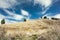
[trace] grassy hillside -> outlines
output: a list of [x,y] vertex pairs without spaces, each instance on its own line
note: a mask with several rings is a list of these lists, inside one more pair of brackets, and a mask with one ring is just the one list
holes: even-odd
[[0,40],[60,40],[60,20],[55,20],[43,19],[40,19],[36,20],[31,20],[24,22],[15,23],[11,24],[4,24],[0,25]]

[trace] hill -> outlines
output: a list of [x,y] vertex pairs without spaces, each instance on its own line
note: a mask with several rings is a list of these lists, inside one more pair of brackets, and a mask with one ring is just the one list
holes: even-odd
[[60,20],[55,20],[43,19],[40,19],[36,20],[31,20],[24,22],[15,23],[11,24],[4,24],[0,25],[0,40],[60,40]]

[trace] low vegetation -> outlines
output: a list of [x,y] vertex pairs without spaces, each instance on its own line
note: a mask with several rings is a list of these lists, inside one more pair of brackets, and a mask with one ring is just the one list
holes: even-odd
[[[28,21],[25,19],[23,19],[24,22],[13,24],[5,24],[5,23],[5,19],[3,19],[1,20],[1,24],[3,24],[5,25],[0,25],[0,40],[60,40],[60,22],[58,18],[51,18],[51,20],[47,19],[46,15],[43,20],[42,18],[40,21],[40,19],[38,20]],[[27,22],[26,23],[26,21],[27,21]]]
[[3,18],[1,21],[1,24],[5,24],[5,20]]
[[24,17],[24,22],[26,22],[26,19]]
[[60,20],[59,18],[53,18],[53,17],[50,19],[55,20]]
[[44,19],[47,19],[46,15],[45,17],[44,15]]
[[60,21],[58,20],[59,21],[55,20],[43,19],[39,20],[36,20],[24,22],[13,24],[8,24],[0,25],[0,40],[60,40]]

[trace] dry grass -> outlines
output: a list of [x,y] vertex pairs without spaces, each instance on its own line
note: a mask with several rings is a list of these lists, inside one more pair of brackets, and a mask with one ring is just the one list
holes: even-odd
[[38,19],[40,20],[35,20],[24,22],[16,23],[12,24],[8,24],[0,25],[0,40],[60,40],[60,20],[54,20],[42,19]]

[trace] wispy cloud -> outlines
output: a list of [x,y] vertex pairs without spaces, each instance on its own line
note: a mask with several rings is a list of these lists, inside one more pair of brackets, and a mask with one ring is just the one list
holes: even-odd
[[4,23],[8,24],[12,23],[16,23],[18,21],[16,21],[5,19],[6,22]]
[[[8,11],[10,10],[2,9],[10,16],[5,16],[1,14],[0,13],[1,17],[0,15],[1,19],[0,17],[1,20],[2,18],[6,20],[6,23],[14,23],[18,21],[19,20],[22,20],[24,18],[29,19],[30,15],[27,11],[23,10],[21,10],[21,15],[17,14],[14,12]],[[13,20],[8,20],[10,19],[15,19]],[[17,21],[13,21],[16,20],[17,20]]]
[[0,23],[1,25],[1,20],[4,19],[5,19],[6,24],[7,23],[14,23],[18,21],[9,20],[5,18],[8,18],[10,16],[5,16],[1,14],[0,15]]
[[59,18],[60,18],[60,14],[57,14],[52,17]]
[[[5,19],[5,22],[8,23],[14,23],[19,21],[17,20],[21,20],[25,17],[23,15],[19,15],[13,12],[7,11],[9,10],[4,9],[4,11],[10,16],[6,16],[2,14],[0,14],[0,23],[2,19]],[[13,20],[10,20],[11,19]],[[15,21],[14,22],[14,20],[15,20]]]
[[35,0],[34,3],[34,4],[38,3],[45,7],[51,6],[50,5],[52,2],[52,0]]
[[41,13],[44,14],[48,11],[51,6],[51,5],[44,10],[43,9]]
[[[16,12],[11,12],[5,9],[4,10],[9,16],[4,17],[8,20],[6,21],[9,22],[9,20],[8,19],[21,20],[24,18],[29,19],[30,18],[30,14],[26,11],[25,10],[21,10],[21,15],[14,13]],[[15,21],[12,20],[12,21],[13,22]],[[11,20],[10,22],[11,24]]]
[[18,20],[22,20],[20,19],[24,18],[24,16],[16,14],[16,13],[8,11],[9,10],[3,10],[9,15],[11,16],[7,17],[8,18]]
[[[5,16],[0,15],[0,23],[1,25],[1,20],[4,19],[5,19],[5,22],[6,24],[15,23],[19,21],[9,20],[11,18],[8,19],[9,16]],[[7,19],[5,18],[7,17]]]
[[19,15],[14,15],[14,19],[18,20],[22,20],[24,17],[25,16]]
[[49,18],[53,17],[56,18],[60,18],[60,13],[58,13],[54,15],[51,14],[53,13],[49,13],[43,16],[47,16]]
[[0,20],[4,19],[6,17],[4,15],[0,14]]
[[35,5],[37,3],[41,5],[42,6],[42,10],[41,12],[44,16],[46,13],[54,3],[55,3],[59,0],[35,0],[34,3]]
[[16,4],[18,2],[15,0],[0,0],[0,8],[8,8]]
[[42,12],[40,13],[45,14],[52,4],[52,0],[35,0],[35,5],[37,3],[41,5],[42,7]]
[[23,10],[21,10],[22,15],[29,16],[29,13],[27,11]]
[[11,16],[15,15],[16,14],[5,9],[3,9],[7,14]]
[[21,14],[25,17],[23,18],[30,19],[31,15],[30,13],[29,15],[29,12],[22,9],[21,10]]
[[31,2],[33,0],[0,0],[0,8],[9,8],[10,6],[10,8],[15,5],[21,4],[22,3]]

